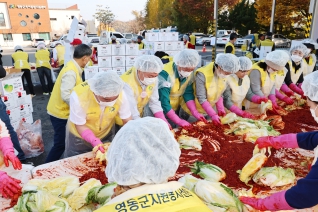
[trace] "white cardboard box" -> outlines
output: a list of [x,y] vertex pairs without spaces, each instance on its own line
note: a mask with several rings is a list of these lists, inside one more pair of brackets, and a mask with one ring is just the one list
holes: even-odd
[[131,67],[127,66],[126,67],[126,71],[130,70],[132,67],[131,65]]
[[112,56],[118,55],[119,56],[125,55],[125,45],[119,44],[115,44],[111,45],[112,47]]
[[6,111],[10,119],[10,122],[16,122],[20,120],[20,107],[15,107],[17,108],[9,109]]
[[124,67],[113,67],[113,70],[115,70],[119,76],[126,72],[126,68]]
[[126,44],[126,55],[133,55],[131,56],[136,55],[136,56],[138,55],[139,45],[137,44]]
[[14,94],[5,94],[7,95],[2,95],[1,98],[5,105],[6,105],[7,109],[12,109],[16,107],[17,107],[18,103],[17,105],[16,95]]
[[154,50],[154,44],[155,42],[146,41],[145,43],[144,41],[144,49],[142,50]]
[[126,60],[125,56],[112,56],[112,67],[125,67],[125,58]]
[[102,68],[107,67],[112,67],[112,56],[107,56],[103,57],[98,57],[98,67],[104,67]]
[[159,35],[158,34],[159,38],[158,41],[163,41],[161,42],[169,41],[170,36],[170,32],[162,32],[158,33]]
[[149,32],[151,33],[145,33],[145,37],[146,41],[149,41],[154,42],[159,41],[159,33]]
[[165,49],[165,42],[155,42],[154,45],[154,49],[152,49],[156,52],[157,51],[164,51]]
[[29,116],[21,117],[21,119],[23,122],[32,124],[33,122],[33,116],[31,115]]
[[165,51],[176,51],[177,49],[177,42],[172,42],[168,41],[170,42],[165,42]]
[[29,105],[21,105],[20,108],[20,117],[23,117],[32,116],[32,113],[29,107],[27,106]]
[[134,66],[134,64],[138,56],[126,56],[126,66],[127,66],[129,67]]
[[174,47],[176,47],[175,50],[175,51],[179,51],[183,50],[185,46],[183,41],[176,41],[178,42],[174,42],[176,46]]
[[98,74],[99,68],[98,66],[90,66],[84,69],[85,80],[92,78],[97,72]]
[[33,106],[32,99],[31,95],[27,95],[25,91],[21,91],[23,92],[16,92],[16,96],[17,106],[19,106],[24,105],[28,107],[31,112],[33,112]]
[[167,41],[179,41],[179,33],[177,32],[171,32],[170,34],[169,32],[169,37]]
[[139,50],[138,53],[139,56],[144,55],[148,55],[148,53],[149,51],[144,49],[143,50]]
[[112,52],[112,50],[111,45],[99,45],[97,46],[98,56],[102,57],[107,56],[111,56]]
[[111,67],[107,67],[109,68],[99,68],[99,72],[103,72],[111,70],[113,70],[113,68]]
[[16,131],[19,125],[20,121],[14,121],[16,122],[11,122],[11,124],[15,131]]
[[23,91],[23,85],[21,77],[23,73],[13,73],[15,74],[10,74],[8,75],[4,78],[0,80],[1,88],[0,86],[1,94],[4,95],[21,91]]

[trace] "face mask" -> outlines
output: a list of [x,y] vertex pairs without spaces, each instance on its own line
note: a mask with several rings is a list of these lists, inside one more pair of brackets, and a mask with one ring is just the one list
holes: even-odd
[[297,55],[292,55],[291,58],[295,63],[300,62],[302,59],[303,58]]
[[318,123],[318,118],[315,113],[316,108],[317,110],[318,104],[315,109],[310,109],[311,114],[315,121]]
[[149,85],[154,84],[157,80],[156,76],[155,78],[144,78],[144,80],[140,81],[145,85]]
[[270,74],[275,72],[274,71],[272,68],[268,68],[268,71]]
[[186,78],[190,76],[192,72],[181,71],[179,72],[182,77]]
[[110,102],[101,102],[100,100],[99,104],[100,106],[107,107],[111,107],[116,103],[117,99],[114,100]]

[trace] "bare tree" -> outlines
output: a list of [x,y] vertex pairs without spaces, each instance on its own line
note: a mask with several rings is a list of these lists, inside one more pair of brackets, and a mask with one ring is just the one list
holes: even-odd
[[142,30],[145,29],[146,25],[145,27],[145,14],[141,11],[137,12],[139,11],[133,10],[132,13],[135,17],[135,18],[131,23],[132,31],[135,33],[137,33]]
[[97,7],[95,15],[92,16],[95,18],[100,22],[99,27],[99,31],[102,31],[104,29],[109,30],[110,28],[110,23],[111,25],[114,20],[114,16],[115,17],[111,10],[110,10],[108,6],[107,5],[104,9],[103,6],[104,5],[97,5]]

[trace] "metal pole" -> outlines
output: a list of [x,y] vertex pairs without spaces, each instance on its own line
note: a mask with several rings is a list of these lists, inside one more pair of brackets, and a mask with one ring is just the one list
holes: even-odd
[[214,61],[216,57],[217,40],[217,30],[218,26],[217,28],[218,22],[218,0],[214,0],[214,23],[215,31],[214,29],[215,33],[214,31],[215,37],[215,44],[212,48],[212,61]]
[[312,17],[310,29],[310,36],[308,37],[312,37],[313,31],[313,20],[315,20],[317,13],[316,15],[316,10],[315,10],[317,2],[315,0],[311,0],[310,4],[313,4],[312,9],[310,7],[309,12],[310,13],[312,13]]
[[271,21],[270,26],[270,32],[273,32],[274,28],[274,24],[275,12],[276,0],[273,0],[272,5]]

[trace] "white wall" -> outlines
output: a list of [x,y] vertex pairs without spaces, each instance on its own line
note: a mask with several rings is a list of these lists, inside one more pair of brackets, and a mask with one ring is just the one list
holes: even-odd
[[311,38],[315,41],[317,40],[318,36],[318,2],[316,2],[314,10],[313,14],[314,12],[314,15],[312,25]]
[[[55,39],[64,34],[67,34],[67,32],[70,28],[70,26],[72,22],[72,16],[76,17],[79,21],[80,19],[80,11],[78,10],[73,10],[55,9],[49,9],[49,15],[51,19],[54,18],[58,19],[56,20],[50,20],[52,32],[50,33],[51,35],[51,39]],[[57,37],[54,36],[56,33]]]

